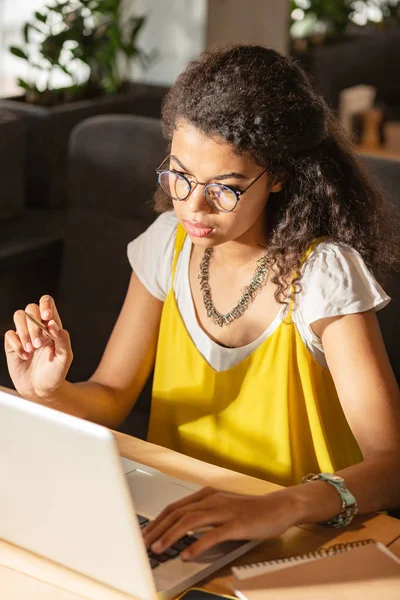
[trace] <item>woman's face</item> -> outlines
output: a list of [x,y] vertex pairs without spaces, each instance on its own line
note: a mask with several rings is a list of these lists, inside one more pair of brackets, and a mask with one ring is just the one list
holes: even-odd
[[[185,201],[173,201],[176,215],[194,244],[204,247],[211,247],[235,240],[253,244],[263,243],[265,234],[264,211],[270,193],[281,190],[281,183],[272,183],[265,172],[241,197],[234,210],[227,213],[219,212],[210,206],[204,197],[204,185],[192,186],[192,192]],[[228,143],[221,138],[209,138],[189,123],[181,120],[174,131],[171,148],[170,168],[183,174],[189,179],[207,184],[217,182],[244,191],[264,170],[249,157],[237,154]]]

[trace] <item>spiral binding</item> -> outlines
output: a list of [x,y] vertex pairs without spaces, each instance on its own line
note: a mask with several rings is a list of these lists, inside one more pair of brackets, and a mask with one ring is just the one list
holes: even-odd
[[358,547],[377,542],[372,539],[364,539],[352,542],[335,544],[327,548],[322,548],[318,550],[306,552],[298,555],[275,559],[268,561],[254,563],[247,565],[242,565],[233,569],[237,573],[254,569],[285,564],[306,560],[315,559],[332,556],[346,552]]

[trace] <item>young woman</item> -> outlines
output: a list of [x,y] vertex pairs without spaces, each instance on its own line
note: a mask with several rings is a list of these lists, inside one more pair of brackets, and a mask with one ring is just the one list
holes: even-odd
[[[224,539],[272,538],[296,523],[327,522],[335,526],[347,525],[357,512],[365,513],[400,505],[400,396],[374,313],[390,300],[374,277],[395,260],[398,246],[384,217],[383,200],[369,182],[328,107],[296,64],[271,50],[258,46],[233,46],[206,52],[188,66],[173,86],[163,107],[163,128],[169,147],[168,156],[157,169],[160,190],[156,195],[156,209],[162,213],[149,229],[129,245],[128,254],[133,271],[126,299],[99,366],[88,382],[72,384],[65,380],[73,353],[53,300],[47,295],[25,309],[46,323],[55,343],[43,339],[39,328],[20,309],[14,316],[16,331],[6,332],[5,343],[9,370],[17,391],[24,397],[115,428],[131,410],[154,363],[155,369],[149,440],[204,460],[282,484],[283,490],[261,497],[234,495],[206,489],[165,510],[145,532],[146,543],[160,552],[189,530],[212,525],[212,529],[187,551],[188,558]],[[300,483],[309,472],[317,474],[306,486]]]

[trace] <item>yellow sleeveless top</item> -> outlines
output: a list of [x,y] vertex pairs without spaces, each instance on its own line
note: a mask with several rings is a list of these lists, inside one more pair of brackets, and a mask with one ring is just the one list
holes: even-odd
[[[156,359],[148,439],[152,442],[208,462],[287,486],[299,483],[304,475],[310,472],[333,472],[362,460],[361,452],[346,420],[330,373],[317,362],[307,349],[291,318],[286,318],[260,346],[237,365],[222,372],[215,371],[202,356],[188,333],[178,309],[172,284],[163,306]],[[171,280],[174,280],[178,258],[186,236],[184,229],[178,224]],[[309,248],[308,255],[319,240]]]

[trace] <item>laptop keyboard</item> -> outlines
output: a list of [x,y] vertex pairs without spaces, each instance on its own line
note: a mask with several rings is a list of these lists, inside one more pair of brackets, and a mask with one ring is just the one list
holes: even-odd
[[[168,548],[161,554],[157,554],[148,549],[147,552],[149,559],[151,568],[153,569],[160,565],[160,564],[178,556],[180,553],[182,551],[193,543],[198,539],[194,536],[186,535],[176,542],[169,548]],[[141,515],[137,514],[137,518],[139,523],[140,528],[143,529],[150,523],[150,520],[145,517]]]

